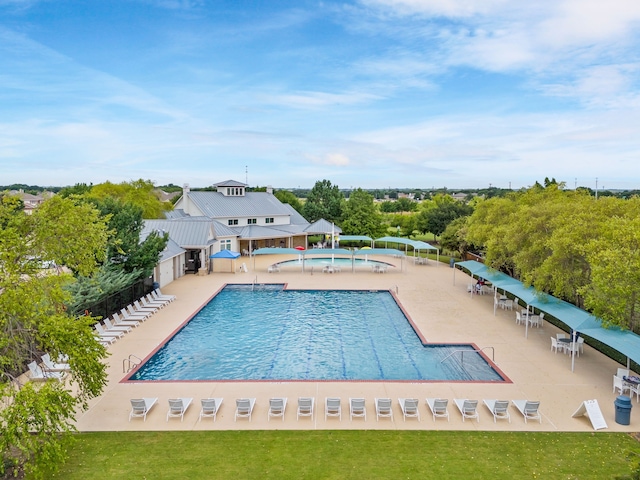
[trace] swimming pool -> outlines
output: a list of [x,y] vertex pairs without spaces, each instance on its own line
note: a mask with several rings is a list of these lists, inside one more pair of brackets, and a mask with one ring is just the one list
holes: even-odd
[[[481,381],[492,382],[504,380],[481,355],[475,353],[470,345],[424,345],[389,291],[285,290],[282,285],[228,285],[220,292],[127,379],[134,381],[148,380],[159,381],[198,380],[214,381],[229,380],[402,380]],[[464,356],[459,354],[460,350],[469,351]]]

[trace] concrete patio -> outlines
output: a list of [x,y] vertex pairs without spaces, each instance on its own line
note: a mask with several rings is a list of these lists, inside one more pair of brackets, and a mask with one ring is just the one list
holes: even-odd
[[[513,431],[594,431],[588,417],[571,418],[584,400],[597,399],[608,427],[604,432],[638,432],[640,406],[634,398],[630,426],[616,424],[613,402],[618,394],[612,393],[612,376],[620,365],[588,346],[575,362],[575,371],[571,372],[571,357],[550,351],[550,337],[561,331],[547,321],[542,328],[530,328],[526,339],[524,326],[515,324],[515,312],[498,309],[494,317],[492,295],[471,295],[466,291],[470,278],[462,272],[453,270],[444,264],[415,265],[410,258],[401,263],[399,259],[379,258],[397,265],[381,275],[363,271],[324,274],[319,271],[302,273],[297,269],[283,269],[276,273],[267,273],[268,266],[284,259],[277,256],[264,256],[250,259],[243,257],[249,272],[184,276],[163,289],[163,293],[176,295],[177,299],[108,348],[108,383],[101,397],[91,400],[89,410],[77,414],[77,426],[80,431],[276,429],[414,429]],[[391,289],[426,339],[434,343],[471,343],[484,350],[490,359],[495,351],[495,363],[511,381],[500,384],[441,382],[344,382],[310,381],[266,382],[262,381],[216,382],[122,382],[128,358],[145,358],[225,283],[285,283],[289,289]],[[513,405],[509,407],[511,422],[500,420],[496,423],[483,403],[483,399],[520,399],[539,400],[542,423],[526,421]],[[159,397],[146,420],[136,418],[129,422],[130,398]],[[454,398],[479,399],[480,421],[468,420],[464,422],[453,402]],[[168,409],[168,398],[191,397],[195,399],[182,420],[176,419],[165,420]],[[199,421],[200,398],[223,397],[224,401],[215,422],[210,418]],[[448,398],[450,419],[433,420],[425,402],[426,397]],[[397,401],[398,397],[415,397],[419,399],[421,420],[410,419],[404,421]],[[256,403],[251,422],[244,418],[234,422],[235,400],[242,397],[256,397]],[[301,396],[316,397],[315,417],[296,420],[297,398]],[[374,397],[390,397],[393,401],[394,418],[376,421]],[[267,420],[270,397],[289,397],[285,418]],[[342,420],[324,417],[324,399],[328,396],[342,397]],[[367,417],[349,420],[348,397],[366,398]]]

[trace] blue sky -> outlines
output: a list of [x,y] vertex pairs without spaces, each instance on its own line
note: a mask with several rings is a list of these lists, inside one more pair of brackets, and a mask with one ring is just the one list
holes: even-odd
[[355,0],[346,1],[206,0],[0,0],[0,184],[64,185],[125,181],[141,178],[157,182],[206,186],[226,179],[247,180],[250,186],[307,187],[324,178],[343,188],[431,187],[464,188],[522,188],[548,177],[573,185],[606,188],[640,188],[640,1],[634,0]]

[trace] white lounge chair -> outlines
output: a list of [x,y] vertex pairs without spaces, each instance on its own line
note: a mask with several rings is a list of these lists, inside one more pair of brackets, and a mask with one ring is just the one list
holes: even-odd
[[144,321],[148,319],[151,315],[149,313],[141,312],[136,312],[131,306],[127,306],[131,308],[121,308],[120,314],[123,319],[127,321]]
[[116,338],[114,339],[120,338],[124,336],[124,332],[120,331],[106,331],[102,325],[99,322],[94,325],[96,331],[101,338]]
[[236,408],[234,421],[237,421],[238,418],[248,418],[250,422],[252,414],[255,404],[256,398],[241,398],[236,400]]
[[161,292],[159,288],[153,291],[152,294],[156,297],[160,299],[166,299],[170,301],[174,301],[177,297],[174,295],[166,295]]
[[475,419],[479,422],[479,415],[477,411],[478,400],[460,399],[454,399],[454,402],[461,414],[464,423],[466,418]]
[[287,397],[277,397],[275,398],[271,398],[269,402],[268,420],[269,422],[271,417],[281,417],[283,422],[284,421],[287,402]]
[[354,417],[359,418],[363,418],[366,422],[366,406],[364,398],[349,398],[350,410],[350,421],[352,421]]
[[438,417],[445,418],[449,421],[449,414],[447,409],[448,401],[447,399],[435,398],[427,398],[426,403],[430,409],[432,413],[433,418],[434,422]]
[[168,302],[159,301],[150,299],[149,300],[148,296],[144,296],[139,299],[139,302],[143,308],[147,308],[160,309],[165,307]]
[[216,417],[219,410],[223,401],[223,398],[206,398],[201,400],[201,409],[199,417],[199,422],[203,418],[213,418],[214,422],[216,421]]
[[341,399],[338,397],[326,397],[325,402],[325,422],[328,417],[336,417],[341,421]]
[[171,418],[179,418],[183,421],[184,414],[192,402],[193,398],[189,397],[183,398],[174,398],[168,400],[169,405],[169,409],[167,413],[166,422]]
[[126,320],[122,317],[116,312],[112,314],[113,323],[114,325],[119,326],[128,326],[133,328],[138,327],[141,320]]
[[418,406],[419,402],[417,398],[397,398],[402,412],[404,421],[406,421],[406,418],[417,418],[420,422],[420,416]]
[[393,422],[393,417],[392,402],[391,398],[375,398],[374,403],[375,401],[376,413],[376,420],[379,421],[379,418],[390,418]]
[[52,372],[44,371],[34,360],[28,364],[28,366],[30,373],[30,379],[33,381],[45,381],[50,379],[54,379],[61,380],[64,376],[64,372]]
[[143,418],[143,421],[146,421],[146,417],[151,408],[157,403],[158,397],[146,397],[148,398],[130,399],[132,409],[129,415],[129,421],[133,418]]
[[158,307],[148,307],[142,306],[139,300],[135,300],[133,303],[134,310],[137,312],[144,312],[152,314],[156,312],[158,309]]
[[121,332],[126,333],[130,332],[132,328],[131,326],[121,325],[114,325],[109,318],[105,318],[104,320],[105,326],[107,332]]
[[42,355],[42,360],[46,373],[53,372],[60,372],[69,371],[70,367],[68,363],[58,363],[53,361],[48,353]]
[[298,397],[297,420],[301,417],[310,417],[313,421],[314,411],[314,405],[315,401],[314,397]]
[[502,400],[486,399],[482,402],[485,404],[492,414],[494,419],[495,424],[497,419],[507,419],[510,424],[510,415],[508,411],[509,401],[507,400]]
[[511,401],[523,416],[526,424],[528,419],[538,419],[541,424],[542,422],[541,416],[539,412],[540,401],[516,400]]

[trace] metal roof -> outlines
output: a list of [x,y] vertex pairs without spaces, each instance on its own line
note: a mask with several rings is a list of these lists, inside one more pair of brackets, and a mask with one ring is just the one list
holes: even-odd
[[210,219],[203,220],[202,217],[189,217],[184,219],[164,220],[144,220],[144,224],[142,232],[146,232],[152,230],[169,233],[170,238],[176,242],[180,247],[185,248],[193,247],[202,248],[216,242],[212,222]]
[[326,234],[334,232],[335,233],[341,233],[342,229],[336,225],[324,219],[321,219],[311,224],[305,229],[307,233],[321,233]]
[[284,216],[290,217],[291,211],[273,195],[265,192],[248,192],[243,196],[226,196],[218,192],[204,191],[206,192],[192,192],[188,193],[189,199],[200,211],[205,216],[213,219],[241,217],[257,217]]
[[215,184],[212,186],[219,187],[246,187],[247,185],[241,182],[234,180],[229,180],[224,181]]

